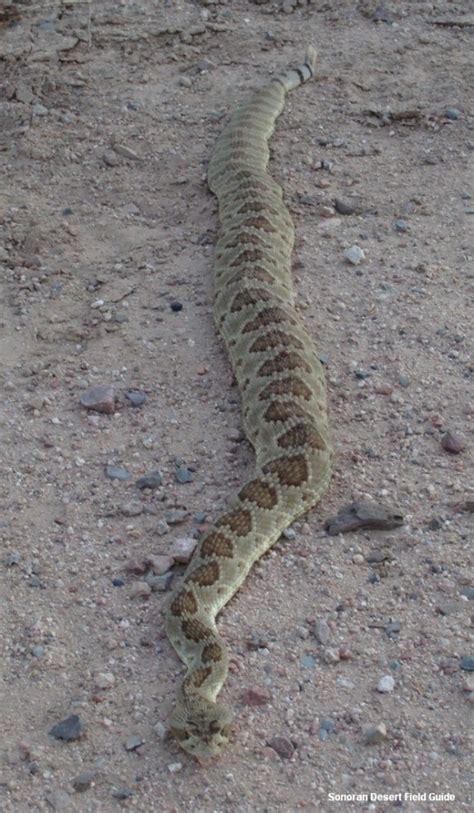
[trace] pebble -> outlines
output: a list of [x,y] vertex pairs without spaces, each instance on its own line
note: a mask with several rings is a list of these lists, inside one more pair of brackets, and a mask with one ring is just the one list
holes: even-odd
[[81,736],[83,732],[83,727],[79,715],[73,714],[53,726],[49,731],[49,735],[58,740],[69,742],[78,740]]
[[326,664],[331,665],[338,663],[340,660],[340,656],[337,650],[331,648],[327,648],[323,655],[323,659]]
[[17,565],[21,560],[21,553],[18,551],[10,551],[4,559],[4,563],[7,567],[11,567]]
[[131,585],[129,595],[131,599],[142,598],[146,598],[151,594],[152,590],[150,585],[145,581],[137,581]]
[[389,693],[393,691],[395,687],[395,682],[394,678],[390,675],[386,675],[379,679],[377,686],[377,691],[381,693]]
[[129,479],[131,475],[128,470],[124,467],[117,466],[111,465],[107,465],[105,471],[106,475],[109,479],[116,480],[125,481]]
[[394,224],[395,228],[396,231],[400,233],[406,233],[408,230],[408,225],[406,221],[402,219],[397,219]]
[[72,786],[76,792],[84,792],[88,790],[91,786],[97,776],[96,772],[92,771],[85,771],[72,779]]
[[390,638],[392,638],[400,632],[401,626],[401,622],[397,620],[393,620],[395,621],[390,622],[385,626],[384,631],[386,635]]
[[178,81],[178,84],[186,88],[191,88],[192,86],[192,81],[189,77],[185,76],[181,76]]
[[175,762],[177,763],[169,763],[167,767],[169,772],[173,774],[176,773],[180,772],[182,770],[183,764],[179,762]]
[[112,579],[112,586],[117,587],[123,587],[125,583],[123,579],[117,577]]
[[314,627],[314,635],[320,644],[325,645],[328,643],[330,636],[330,629],[326,621],[322,620],[317,621]]
[[308,654],[303,656],[301,660],[301,664],[303,668],[313,668],[315,667],[317,663],[316,658],[312,655]]
[[47,116],[49,112],[48,108],[42,104],[40,103],[36,103],[32,105],[32,112],[33,116],[42,117]]
[[103,690],[107,690],[112,688],[115,684],[115,678],[113,674],[109,672],[105,673],[101,672],[96,674],[94,679],[96,687]]
[[106,165],[110,167],[115,167],[120,165],[120,158],[118,154],[113,150],[106,150],[103,154],[103,160]]
[[146,557],[146,562],[151,568],[155,576],[160,576],[168,572],[172,568],[174,563],[174,559],[172,555],[155,554],[151,554]]
[[336,679],[336,685],[340,687],[340,688],[347,689],[351,690],[355,688],[355,683],[351,680],[350,679],[343,676],[338,676]]
[[198,541],[190,537],[182,537],[184,538],[179,538],[174,541],[170,550],[170,554],[176,563],[187,564],[190,560]]
[[182,484],[192,482],[193,478],[193,474],[191,472],[187,467],[183,466],[179,466],[175,473],[175,478],[178,483]]
[[40,645],[36,645],[31,648],[31,653],[34,657],[38,658],[43,657],[46,651],[44,646]]
[[113,798],[123,801],[127,800],[133,796],[133,790],[127,786],[123,786],[115,789],[112,793]]
[[72,805],[73,801],[71,796],[64,790],[59,789],[48,792],[45,797],[46,801],[51,808],[56,811],[68,811],[72,810]]
[[365,258],[365,254],[363,250],[357,245],[353,245],[344,252],[344,256],[347,261],[352,264],[358,266]]
[[330,718],[326,718],[321,722],[318,733],[319,739],[324,742],[329,736],[330,733],[333,732],[336,726],[336,722]]
[[409,386],[411,382],[409,377],[404,375],[400,375],[398,380],[400,385],[401,386],[405,388]]
[[462,452],[465,448],[465,444],[459,436],[448,431],[442,436],[441,443],[443,449],[453,454],[458,454]]
[[137,501],[130,501],[120,506],[120,511],[123,516],[128,517],[138,516],[143,513],[143,504]]
[[145,743],[140,735],[131,735],[125,740],[124,746],[126,751],[134,751]]
[[170,510],[165,512],[165,520],[169,525],[173,525],[181,523],[185,521],[189,517],[189,512],[184,510]]
[[170,307],[173,312],[180,312],[183,308],[183,304],[177,300],[173,300],[175,301],[170,302]]
[[362,731],[363,735],[364,743],[367,745],[377,744],[382,742],[387,739],[387,730],[385,724],[382,722],[375,726],[371,725],[364,726]]
[[462,117],[462,113],[458,108],[446,108],[445,115],[449,120],[457,120],[461,118]]
[[346,215],[351,215],[355,213],[355,207],[351,204],[338,198],[334,199],[334,205],[335,209],[339,214]]
[[133,407],[141,407],[147,400],[147,395],[140,391],[135,390],[131,390],[126,393],[126,397]]
[[461,593],[462,595],[467,597],[469,601],[470,600],[474,600],[474,587],[466,586],[461,589]]
[[154,490],[158,488],[162,485],[163,479],[163,473],[159,470],[154,470],[154,471],[137,479],[135,485],[141,490],[148,488],[149,489]]
[[244,705],[253,707],[265,705],[272,700],[272,694],[269,689],[263,687],[253,686],[255,687],[250,687],[245,690],[242,696],[242,701]]
[[113,414],[115,411],[115,399],[113,386],[109,385],[98,384],[90,387],[81,395],[80,400],[81,405],[90,410],[105,414]]
[[149,573],[144,577],[144,581],[151,587],[152,592],[163,592],[167,591],[170,587],[173,580],[173,573],[167,573],[160,576],[157,576],[151,573]]
[[290,741],[284,737],[279,736],[275,736],[269,740],[267,744],[283,759],[291,759],[294,753],[295,748],[291,741]]
[[471,672],[474,671],[474,657],[470,656],[463,656],[460,661],[460,667],[462,670]]

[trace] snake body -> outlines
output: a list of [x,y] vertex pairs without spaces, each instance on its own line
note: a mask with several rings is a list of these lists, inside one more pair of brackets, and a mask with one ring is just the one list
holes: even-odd
[[275,543],[285,528],[320,499],[330,478],[331,446],[328,431],[324,373],[307,330],[294,306],[290,266],[295,232],[279,186],[266,172],[269,155],[268,141],[284,105],[286,92],[313,77],[317,51],[309,47],[303,64],[272,79],[233,114],[218,140],[208,168],[208,185],[218,198],[221,229],[215,252],[215,319],[229,354],[242,399],[244,429],[255,450],[256,464],[253,476],[243,486],[229,507],[200,539],[179,588],[172,595],[166,611],[167,635],[188,670],[180,687],[170,729],[183,749],[200,760],[219,755],[231,732],[231,713],[216,700],[228,673],[228,650],[216,627],[215,617],[243,583],[252,565]]

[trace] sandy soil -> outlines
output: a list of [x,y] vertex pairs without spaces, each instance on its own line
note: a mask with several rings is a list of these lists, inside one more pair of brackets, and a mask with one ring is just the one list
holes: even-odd
[[[298,811],[468,811],[468,715],[474,695],[469,603],[474,593],[468,576],[472,397],[468,297],[473,281],[468,227],[474,211],[468,171],[474,143],[469,95],[469,5],[463,1],[331,2],[72,2],[14,3],[19,19],[4,18],[0,33],[2,189],[0,193],[1,535],[1,678],[0,811],[153,811],[207,813]],[[213,244],[217,233],[216,204],[205,185],[206,164],[225,114],[275,70],[299,60],[308,40],[320,48],[319,80],[292,94],[272,143],[271,173],[282,185],[297,228],[294,268],[298,302],[327,368],[332,430],[337,450],[336,472],[325,500],[260,562],[220,620],[235,660],[222,697],[236,709],[236,738],[221,762],[203,770],[164,736],[181,667],[163,633],[161,611],[171,579],[164,559],[182,538],[194,538],[252,469],[252,451],[241,437],[239,399],[211,314]],[[354,498],[367,497],[401,507],[406,521],[400,529],[327,536],[323,522]],[[112,387],[105,414],[83,408],[79,399],[96,383]],[[67,742],[49,735],[53,726],[71,715],[79,716],[80,738]],[[139,490],[136,480],[159,469],[163,477],[157,490]],[[363,249],[366,259],[353,266],[343,256],[353,244]],[[132,406],[129,390],[147,396],[142,406]]]

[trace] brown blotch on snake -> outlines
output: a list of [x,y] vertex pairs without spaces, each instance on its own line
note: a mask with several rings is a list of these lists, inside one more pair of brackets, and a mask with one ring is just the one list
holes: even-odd
[[276,506],[278,502],[278,496],[275,488],[263,480],[256,479],[249,482],[243,487],[239,493],[239,498],[243,500],[248,500],[255,503],[261,508],[270,509]]
[[234,550],[232,541],[223,534],[222,533],[210,532],[203,540],[200,546],[200,554],[202,558],[206,557],[215,556],[226,558],[232,558]]
[[276,395],[290,395],[304,398],[306,400],[310,400],[312,392],[302,380],[296,377],[288,377],[270,383],[259,393],[259,401],[267,400]]

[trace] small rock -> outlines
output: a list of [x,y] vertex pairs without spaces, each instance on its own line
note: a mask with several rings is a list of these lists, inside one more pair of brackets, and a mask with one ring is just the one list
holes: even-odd
[[85,771],[74,778],[73,777],[72,784],[73,787],[76,792],[84,792],[88,790],[91,786],[97,776],[96,772],[92,771]]
[[192,81],[189,77],[185,76],[181,76],[178,81],[178,84],[184,87],[188,88],[192,87]]
[[146,557],[146,562],[152,569],[154,574],[158,576],[162,575],[168,572],[173,566],[174,562],[174,558],[170,555],[151,554]]
[[115,587],[123,587],[125,583],[124,580],[118,577],[116,577],[112,579],[112,586]]
[[457,120],[461,118],[462,117],[462,113],[458,108],[446,108],[445,115],[449,120]]
[[112,688],[115,684],[115,678],[113,674],[109,672],[105,673],[100,672],[95,675],[95,683],[96,687],[103,690],[107,690]]
[[145,581],[137,581],[131,585],[129,595],[131,599],[144,598],[149,597],[152,591],[150,585]]
[[119,166],[121,162],[119,157],[114,150],[106,150],[103,155],[103,160],[106,166],[113,167]]
[[131,390],[126,393],[126,397],[129,401],[133,407],[137,408],[142,406],[147,400],[147,395],[141,391]]
[[182,310],[183,308],[183,304],[177,300],[173,300],[175,301],[170,302],[170,309],[174,312],[178,312]]
[[184,537],[178,539],[173,542],[172,547],[169,553],[173,558],[176,563],[187,564],[190,560],[198,541],[190,537]]
[[56,739],[69,742],[78,740],[81,736],[83,732],[83,727],[80,719],[78,715],[73,714],[53,726],[49,731],[49,735]]
[[377,691],[381,693],[389,693],[393,691],[395,687],[395,682],[394,678],[390,675],[386,675],[379,679],[377,686]]
[[317,663],[316,659],[313,655],[309,654],[302,656],[301,663],[301,667],[311,669],[315,667]]
[[21,553],[17,551],[11,551],[5,556],[4,563],[7,567],[11,567],[19,564],[21,560]]
[[30,86],[23,83],[19,83],[15,89],[15,96],[17,100],[25,104],[30,104],[33,99],[33,94]]
[[171,584],[173,580],[173,573],[167,573],[159,576],[149,573],[144,577],[144,581],[150,586],[152,592],[164,592],[170,589]]
[[409,386],[411,382],[409,377],[402,374],[399,377],[399,385],[405,388]]
[[185,521],[189,517],[189,512],[184,510],[170,510],[166,511],[164,516],[166,521],[169,525],[173,525],[181,523]]
[[323,654],[323,659],[326,664],[330,665],[334,665],[340,661],[340,657],[339,652],[331,648],[327,648]]
[[408,230],[408,225],[406,221],[402,219],[399,219],[395,221],[394,226],[395,226],[395,230],[400,233],[406,233]]
[[169,772],[173,774],[176,773],[180,772],[182,770],[183,764],[179,762],[175,762],[177,763],[169,763],[167,767]]
[[350,203],[342,200],[337,197],[334,201],[334,205],[335,209],[339,214],[346,215],[351,215],[355,213],[355,207]]
[[390,638],[392,638],[400,632],[401,628],[401,622],[397,620],[393,620],[395,621],[390,622],[384,627],[384,631],[386,635]]
[[256,687],[251,687],[245,690],[242,696],[242,702],[247,706],[252,706],[252,707],[265,705],[272,700],[272,695],[269,689],[262,687],[254,686]]
[[443,436],[441,440],[441,444],[443,448],[447,451],[453,454],[458,454],[462,452],[465,448],[465,444],[459,436],[452,433],[448,431]]
[[344,256],[347,261],[352,264],[358,266],[365,258],[365,254],[363,250],[357,245],[353,245],[344,252]]
[[72,810],[73,799],[66,791],[59,789],[48,792],[45,796],[45,799],[48,805],[55,811],[59,811],[59,813]]
[[145,475],[137,479],[136,486],[141,490],[148,488],[149,489],[154,490],[158,488],[162,485],[163,479],[163,475],[160,470],[156,470],[146,475]]
[[374,529],[389,530],[403,525],[403,515],[397,508],[393,508],[385,505],[367,500],[357,500],[351,504],[343,507],[339,512],[337,516],[331,518],[326,521],[324,527],[330,535],[334,535],[364,528]]
[[140,735],[130,735],[126,740],[124,744],[125,750],[130,751],[134,751],[145,743]]
[[330,718],[326,718],[321,722],[318,733],[319,739],[324,742],[328,737],[330,733],[334,731],[336,727],[336,722]]
[[112,796],[118,800],[123,801],[133,797],[133,790],[127,786],[123,786],[115,789],[112,793]]
[[364,743],[367,745],[371,745],[380,743],[387,739],[387,731],[386,727],[384,723],[380,723],[375,726],[370,725],[364,726],[362,733],[363,735]]
[[185,466],[179,466],[176,470],[175,474],[175,478],[177,482],[181,484],[187,483],[193,481],[193,475],[191,471]]
[[460,661],[460,667],[462,670],[471,672],[474,671],[474,657],[470,656],[463,656]]
[[144,507],[142,503],[135,501],[130,501],[122,505],[120,509],[122,516],[128,517],[139,516],[143,511]]
[[314,629],[314,635],[320,644],[324,646],[328,643],[330,636],[330,629],[326,621],[320,620],[316,622]]
[[46,651],[44,646],[40,645],[33,645],[31,649],[31,653],[34,657],[39,658],[43,657],[44,656]]
[[129,160],[137,161],[141,160],[140,156],[134,151],[126,145],[120,143],[114,142],[113,145],[113,150],[116,154],[121,156]]
[[470,600],[474,600],[474,587],[470,586],[466,586],[461,589],[461,594],[465,596]]
[[291,741],[283,737],[275,736],[266,743],[283,759],[291,759],[294,753],[295,748]]
[[40,103],[36,103],[32,105],[32,112],[33,116],[39,117],[43,117],[48,115],[49,111],[47,107]]
[[115,403],[114,390],[111,385],[106,385],[98,384],[90,387],[84,392],[80,398],[80,404],[87,409],[106,414],[113,414],[115,411]]
[[111,465],[107,465],[105,471],[107,477],[112,480],[116,480],[125,481],[130,479],[130,474],[128,470],[124,467],[117,466]]

